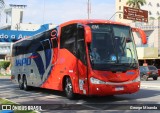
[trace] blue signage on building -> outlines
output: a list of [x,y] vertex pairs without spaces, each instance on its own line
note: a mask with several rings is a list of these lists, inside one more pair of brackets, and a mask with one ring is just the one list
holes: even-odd
[[49,24],[44,24],[46,25],[43,25],[40,27],[41,28],[36,31],[23,31],[9,30],[0,30],[0,42],[15,42],[23,38],[29,37],[41,32],[45,31],[49,29]]

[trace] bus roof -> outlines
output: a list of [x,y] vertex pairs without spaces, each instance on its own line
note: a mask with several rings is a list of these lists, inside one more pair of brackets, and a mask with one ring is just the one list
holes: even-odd
[[[96,19],[81,19],[77,20],[73,20],[66,22],[63,23],[58,26],[62,27],[72,24],[76,23],[85,24],[98,23],[102,23],[105,24],[103,23],[110,24],[114,24],[126,26],[130,26],[129,25],[119,22],[112,21],[108,20]],[[32,36],[30,36],[26,38],[21,39],[15,42],[14,44],[21,42],[25,40],[28,40],[33,39],[31,38],[39,34],[43,33],[44,32],[39,32],[41,33],[38,33]],[[48,31],[51,29],[47,30]]]
[[108,20],[94,19],[83,19],[79,20],[73,20],[60,24],[61,27],[71,24],[77,23],[86,24],[97,23],[101,23],[114,24],[121,25],[128,26],[130,25],[119,22],[112,21]]

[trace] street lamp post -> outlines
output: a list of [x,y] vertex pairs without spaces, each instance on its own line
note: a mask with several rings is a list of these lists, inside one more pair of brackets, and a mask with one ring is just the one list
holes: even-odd
[[110,20],[118,13],[122,13],[124,12],[118,11],[114,13],[109,19]]
[[87,7],[87,11],[88,19],[90,19],[91,7],[91,2],[92,1],[88,0]]

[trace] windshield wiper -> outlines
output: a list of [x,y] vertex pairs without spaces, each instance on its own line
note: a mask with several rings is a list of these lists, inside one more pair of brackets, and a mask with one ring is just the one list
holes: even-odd
[[134,69],[138,69],[138,65],[136,64],[130,64],[129,68],[130,67]]
[[[139,67],[135,64],[130,64],[120,63],[122,64],[118,63],[114,63],[116,64],[112,64],[111,67],[115,69],[121,70],[123,70],[121,71],[126,70],[124,71],[132,69],[137,69]],[[115,68],[115,66],[116,66],[116,67]]]

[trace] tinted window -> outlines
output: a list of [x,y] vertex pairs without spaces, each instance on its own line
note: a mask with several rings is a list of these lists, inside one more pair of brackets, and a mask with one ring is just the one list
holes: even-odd
[[158,69],[154,66],[148,66],[149,70],[156,70]]
[[148,67],[146,66],[141,66],[140,69],[140,71],[147,72],[145,71],[149,71]]
[[85,47],[84,34],[84,28],[82,27],[83,28],[79,28],[78,31],[77,43],[78,57],[85,65],[86,63],[86,52]]
[[71,24],[73,25],[69,25],[62,28],[61,36],[60,39],[61,37],[60,42],[60,47],[61,49],[64,48],[68,50],[72,53],[74,53],[76,50],[76,45],[75,41],[77,36],[77,24]]
[[18,55],[31,53],[39,51],[43,51],[44,50],[58,47],[57,38],[57,36],[55,39],[51,39],[52,37],[51,38],[51,33],[53,30],[57,30],[55,29],[51,29],[51,30],[41,33],[32,37],[17,43],[13,45],[13,47],[12,56],[16,56]]

